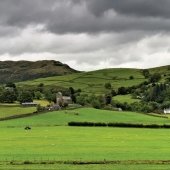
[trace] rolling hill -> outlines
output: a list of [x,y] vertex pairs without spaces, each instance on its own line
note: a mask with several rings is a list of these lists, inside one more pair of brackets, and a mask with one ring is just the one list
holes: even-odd
[[53,76],[58,76],[79,72],[75,70],[69,67],[69,66],[58,61],[48,60],[44,60],[42,61],[38,61],[34,62],[28,61],[0,61],[0,83],[14,82],[21,81],[30,80],[38,78]]
[[[109,82],[110,83],[111,83],[113,89],[116,89],[121,86],[128,87],[135,85],[137,85],[147,80],[143,75],[141,69],[120,68],[112,68],[110,69],[106,69],[88,72],[84,72],[71,74],[62,76],[56,76],[44,78],[41,78],[29,81],[21,82],[17,84],[20,86],[27,85],[34,86],[39,85],[37,84],[43,83],[48,86],[59,86],[68,88],[69,87],[73,87],[76,89],[80,88],[83,92],[88,93],[102,94],[107,92],[107,89],[104,88],[105,83]],[[163,66],[165,67],[161,67],[149,69],[150,74],[156,73],[160,73],[162,76],[162,82],[170,77],[170,73],[169,66]],[[133,79],[130,78],[130,76],[133,76]]]
[[[116,68],[112,68],[114,69],[107,69],[94,71],[88,72],[84,72],[72,74],[61,76],[56,76],[44,78],[37,79],[18,83],[19,86],[36,86],[41,83],[48,86],[67,87],[65,88],[72,87],[78,89],[80,88],[83,92],[91,94],[92,93],[98,94],[102,94],[106,92],[108,90],[103,86],[108,82],[112,84],[112,88],[116,89],[121,86],[125,86],[126,87],[139,84],[145,80],[144,76],[142,75],[141,70],[137,69]],[[129,79],[130,75],[134,77],[134,79]]]

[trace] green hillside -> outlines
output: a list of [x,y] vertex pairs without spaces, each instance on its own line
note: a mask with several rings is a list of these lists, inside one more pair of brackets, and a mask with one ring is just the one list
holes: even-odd
[[[71,87],[75,87],[73,88],[78,89],[80,88],[83,92],[88,93],[102,94],[106,92],[108,92],[107,91],[104,86],[107,82],[111,83],[113,89],[116,89],[121,86],[128,87],[135,85],[137,85],[147,80],[143,75],[141,69],[120,68],[114,68],[110,69],[106,69],[94,71],[89,72],[77,73],[61,76],[57,76],[45,78],[41,78],[29,81],[21,82],[17,84],[20,86],[27,86],[29,85],[36,86],[41,83],[48,86],[67,87],[65,88]],[[150,74],[156,73],[160,73],[162,76],[162,81],[164,81],[170,77],[170,73],[169,66],[163,66],[165,67],[161,67],[150,69],[149,70]],[[134,76],[131,80],[130,76]]]
[[53,76],[57,76],[64,75],[77,72],[79,71],[77,71],[69,67],[69,66],[58,61],[48,60],[44,60],[42,61],[38,61],[34,62],[28,61],[0,61],[0,83],[15,82],[19,81],[30,80],[38,78]]
[[[125,86],[126,87],[135,85],[139,84],[145,80],[140,70],[136,69],[125,69],[115,68],[113,69],[108,69],[82,73],[70,74],[69,75],[52,77],[36,79],[31,81],[27,81],[18,83],[19,86],[28,85],[37,85],[41,83],[45,85],[51,86],[66,87],[74,87],[75,89],[79,89],[79,87],[82,91],[87,93],[91,93],[95,92],[96,94],[100,94],[105,92],[107,91],[104,86],[107,82],[111,83],[113,88],[116,89],[121,86]],[[128,78],[131,76],[135,77],[131,80]]]

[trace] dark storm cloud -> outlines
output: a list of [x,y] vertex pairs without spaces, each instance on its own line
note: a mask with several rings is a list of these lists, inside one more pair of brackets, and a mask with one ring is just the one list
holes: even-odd
[[169,9],[170,5],[170,1],[168,0],[89,0],[88,2],[87,0],[88,6],[94,14],[99,15],[100,15],[104,12],[110,9],[114,9],[117,13],[128,15],[141,16],[141,17],[143,16],[169,18],[170,16],[170,11]]
[[0,60],[29,60],[52,59],[58,60],[66,63],[75,68],[82,70],[89,70],[110,67],[147,67],[170,63],[170,52],[169,48],[170,40],[170,0],[0,0]]
[[110,32],[133,31],[133,30],[160,31],[169,31],[170,25],[170,9],[169,11],[170,4],[170,0],[104,0],[0,0],[0,24],[2,25],[18,27],[23,28],[29,25],[44,24],[47,30],[51,32],[62,34],[67,33],[89,33]]

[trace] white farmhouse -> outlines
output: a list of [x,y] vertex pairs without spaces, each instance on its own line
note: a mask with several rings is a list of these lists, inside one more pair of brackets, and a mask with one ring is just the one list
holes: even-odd
[[164,114],[170,114],[170,108],[166,108],[165,110],[164,108]]

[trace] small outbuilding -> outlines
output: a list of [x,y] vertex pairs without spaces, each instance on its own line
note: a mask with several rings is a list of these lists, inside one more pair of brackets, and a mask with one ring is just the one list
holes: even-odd
[[24,107],[36,107],[37,105],[37,103],[31,102],[24,102],[26,103],[22,103],[20,104]]
[[170,114],[170,108],[166,108],[165,110],[164,108],[164,114]]

